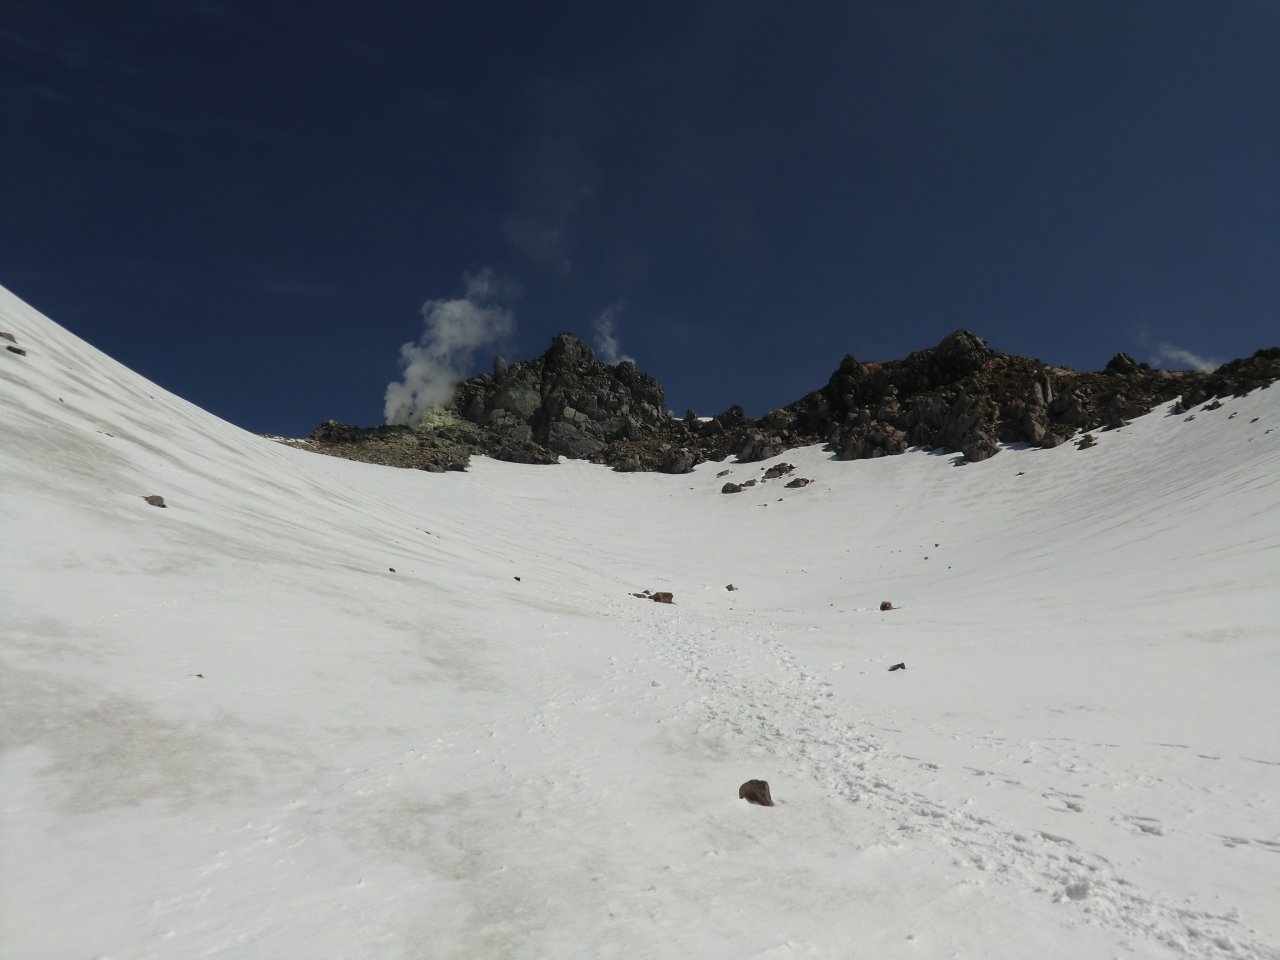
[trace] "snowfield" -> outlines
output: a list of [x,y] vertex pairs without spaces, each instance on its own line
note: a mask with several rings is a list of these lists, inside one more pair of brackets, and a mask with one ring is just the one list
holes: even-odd
[[[980,464],[923,452],[841,464],[815,447],[784,454],[808,488],[771,480],[733,496],[718,492],[775,464],[704,463],[691,475],[621,474],[577,461],[546,468],[476,460],[467,474],[429,474],[327,458],[242,432],[134,374],[1,290],[0,324],[28,354],[1,351],[3,751],[0,755],[0,951],[5,958],[889,958],[1278,957],[1280,937],[1280,389],[1263,390],[1187,420],[1163,408],[1081,450],[1007,450]],[[777,805],[766,809],[736,799],[740,782],[768,779]],[[673,591],[673,606],[633,598],[641,589]]]

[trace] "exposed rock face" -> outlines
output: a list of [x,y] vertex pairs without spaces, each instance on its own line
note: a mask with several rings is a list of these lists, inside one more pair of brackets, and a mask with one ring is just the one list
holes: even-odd
[[[1234,361],[1211,373],[1156,371],[1120,353],[1100,373],[1083,373],[993,351],[978,336],[959,330],[937,346],[885,364],[860,363],[848,355],[825,387],[784,409],[792,433],[821,436],[843,460],[899,454],[909,446],[940,447],[976,462],[996,454],[999,442],[1023,441],[1042,447],[1055,447],[1081,431],[1117,428],[1159,404],[1181,396],[1191,407],[1214,395],[1241,394],[1280,378],[1280,347],[1261,350],[1248,359]],[[766,451],[741,444],[748,458]]]
[[[554,463],[559,456],[607,461],[623,471],[660,469],[674,474],[687,472],[704,459],[695,450],[653,443],[657,435],[682,434],[661,411],[666,401],[660,383],[627,361],[611,366],[597,361],[590,345],[567,333],[556,336],[542,357],[511,364],[496,357],[492,372],[459,383],[452,405],[423,425],[358,428],[327,421],[310,436],[313,444],[324,452],[382,463],[429,470],[464,469],[471,454],[482,454],[520,463]],[[623,449],[629,443],[641,445],[636,449]]]
[[[639,371],[628,361],[610,367],[596,360],[591,346],[569,334],[559,334],[542,357],[505,366],[504,371],[495,363],[495,374],[463,381],[456,394],[455,409],[465,421],[487,428],[499,446],[498,456],[503,459],[523,459],[520,455],[531,442],[553,454],[589,460],[608,444],[642,436],[660,420],[665,398],[659,381]],[[671,472],[685,472],[677,457]]]
[[554,463],[560,455],[612,465],[619,472],[656,471],[682,475],[706,460],[721,461],[734,453],[742,463],[768,459],[797,446],[820,443],[845,460],[895,456],[914,446],[962,453],[968,461],[981,461],[998,453],[1000,443],[1020,441],[1051,448],[1083,432],[1118,428],[1160,404],[1180,397],[1183,412],[1216,396],[1241,395],[1280,379],[1280,346],[1262,350],[1210,372],[1153,370],[1122,353],[1112,358],[1104,372],[1084,373],[994,351],[976,335],[960,329],[933,347],[887,363],[861,362],[847,355],[823,387],[754,421],[738,405],[705,422],[690,411],[683,420],[664,413],[665,397],[660,382],[626,362],[610,366],[597,361],[590,345],[569,334],[559,334],[543,356],[516,363],[495,360],[494,371],[460,383],[452,406],[424,425],[362,428],[326,421],[310,436],[311,449],[359,460],[436,471],[464,469],[473,453],[521,463]]

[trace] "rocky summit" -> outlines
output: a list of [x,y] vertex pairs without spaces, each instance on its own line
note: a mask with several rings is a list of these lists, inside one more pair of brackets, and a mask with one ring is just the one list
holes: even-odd
[[959,452],[972,462],[998,454],[1000,443],[1020,442],[1053,448],[1082,432],[1117,428],[1175,398],[1183,412],[1218,397],[1239,396],[1280,379],[1280,347],[1267,348],[1208,372],[1155,370],[1120,353],[1100,372],[1082,372],[1000,352],[972,333],[960,329],[932,347],[889,362],[863,362],[846,355],[825,386],[758,419],[748,419],[739,405],[709,419],[664,413],[665,398],[661,383],[626,361],[610,366],[597,360],[590,345],[568,333],[558,334],[542,357],[509,364],[497,358],[493,372],[460,382],[451,403],[419,424],[362,428],[326,420],[303,445],[318,452],[369,462],[434,471],[464,470],[475,453],[519,463],[554,463],[561,456],[611,465],[616,470],[685,473],[701,462],[736,456],[741,463],[769,459],[793,447],[821,443],[844,460],[897,455],[913,447]]

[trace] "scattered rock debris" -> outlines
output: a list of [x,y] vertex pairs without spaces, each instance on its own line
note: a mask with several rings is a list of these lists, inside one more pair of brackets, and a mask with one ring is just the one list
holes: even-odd
[[514,576],[513,579],[518,582],[520,582],[522,578],[518,576]]
[[716,474],[716,479],[721,478],[728,475],[731,471],[726,469],[721,471]]
[[726,482],[720,491],[724,494],[730,494],[743,492],[744,486],[730,482]]
[[768,480],[776,479],[786,475],[794,471],[794,466],[788,463],[779,463],[774,466],[769,468],[764,472],[763,479]]
[[659,591],[652,594],[650,598],[654,601],[660,603],[669,604],[673,604],[673,595],[671,592]]
[[1092,434],[1086,433],[1078,444],[1078,449],[1083,450],[1096,445],[1096,441]]
[[1222,407],[1222,403],[1218,400],[1215,400],[1207,404],[1201,409],[1204,412],[1216,410]]
[[739,798],[747,800],[751,804],[766,806],[774,806],[767,781],[754,779],[741,784],[739,791]]
[[885,600],[880,605],[880,611],[886,611],[896,609],[893,604],[889,601]]
[[899,670],[905,670],[906,668],[905,662],[900,662],[888,668],[888,672],[893,672]]
[[726,586],[726,590],[730,592],[736,591],[738,588],[733,584],[731,583]]
[[788,488],[797,489],[806,486],[813,481],[807,478],[796,478],[784,485]]
[[163,497],[158,495],[150,495],[144,497],[145,502],[155,507],[167,508],[167,504],[165,502]]
[[389,572],[395,573],[396,572],[395,568],[391,567],[389,567]]
[[8,332],[0,332],[0,338],[6,339],[12,343],[16,344],[17,342],[16,337],[12,334]]
[[27,355],[25,350],[19,347],[15,346],[7,346],[6,349],[10,352],[20,356],[25,356]]

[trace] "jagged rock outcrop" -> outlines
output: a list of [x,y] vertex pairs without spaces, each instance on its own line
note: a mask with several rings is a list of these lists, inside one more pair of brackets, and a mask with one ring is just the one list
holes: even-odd
[[554,463],[560,455],[612,465],[616,471],[685,473],[701,462],[736,456],[741,463],[769,459],[797,446],[821,443],[843,460],[892,456],[915,447],[961,452],[968,461],[981,461],[997,453],[1001,443],[1022,441],[1040,447],[1055,447],[1081,432],[1116,428],[1176,397],[1184,411],[1215,397],[1241,395],[1280,379],[1280,347],[1267,348],[1208,372],[1154,370],[1124,354],[1115,355],[1102,372],[1081,372],[995,351],[973,333],[960,329],[933,347],[887,363],[861,362],[847,355],[822,388],[752,421],[738,405],[706,421],[689,411],[682,420],[663,412],[665,399],[660,382],[626,362],[607,366],[596,359],[590,345],[569,334],[559,334],[541,357],[510,364],[498,358],[492,372],[459,383],[452,405],[420,425],[361,428],[327,421],[314,431],[307,446],[317,451],[360,460],[436,471],[465,469],[470,456],[480,454],[521,463]]
[[627,361],[611,366],[597,361],[590,345],[567,333],[556,336],[547,352],[541,357],[509,365],[491,375],[475,377],[460,384],[453,407],[463,419],[488,429],[500,447],[497,454],[501,459],[520,460],[535,446],[554,454],[589,460],[611,443],[645,437],[663,417],[664,394],[660,383]]
[[679,421],[663,413],[665,399],[660,382],[626,361],[610,366],[597,360],[589,344],[565,332],[553,338],[550,348],[541,357],[510,364],[497,357],[492,372],[460,382],[450,407],[434,412],[423,424],[360,428],[327,421],[308,438],[313,448],[346,457],[430,470],[464,469],[470,455],[481,454],[519,463],[553,463],[561,456],[611,463],[621,471],[657,470],[685,474],[707,457],[693,440],[703,433],[701,420]]

